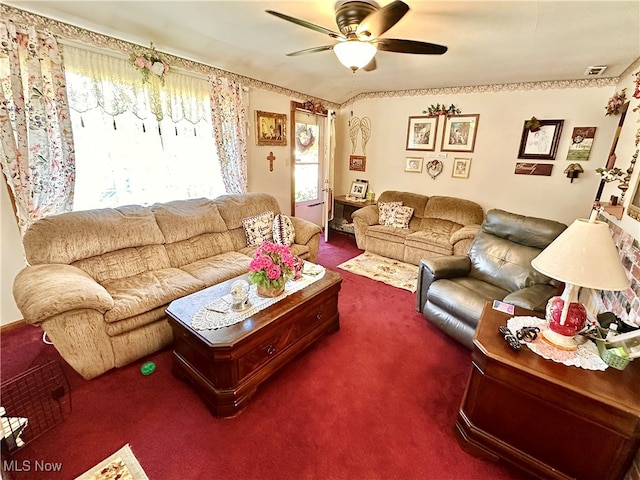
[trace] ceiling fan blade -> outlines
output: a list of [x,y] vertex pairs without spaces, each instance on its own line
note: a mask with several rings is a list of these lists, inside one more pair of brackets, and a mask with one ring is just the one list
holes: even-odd
[[373,40],[371,43],[375,44],[378,50],[401,53],[418,54],[427,54],[440,55],[445,53],[448,49],[446,46],[418,41],[401,39],[390,39],[384,38]]
[[292,52],[287,54],[287,56],[297,56],[312,53],[320,52],[330,50],[332,50],[334,46],[332,45],[326,45],[324,46],[314,47],[298,51]]
[[266,12],[273,15],[277,17],[301,26],[311,29],[318,32],[326,34],[333,38],[347,39],[344,35],[333,31],[324,27],[293,17],[271,10],[266,10]]
[[367,65],[362,68],[363,70],[368,71],[372,71],[376,70],[377,66],[375,56]]
[[401,1],[397,0],[368,15],[361,21],[356,30],[356,35],[360,36],[368,32],[372,38],[376,38],[383,34],[397,23],[409,10],[409,6]]

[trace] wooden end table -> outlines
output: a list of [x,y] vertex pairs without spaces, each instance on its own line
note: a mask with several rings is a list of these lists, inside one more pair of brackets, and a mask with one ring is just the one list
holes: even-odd
[[228,293],[230,285],[241,276],[173,301],[167,309],[170,324],[174,333],[173,371],[175,375],[190,381],[207,404],[212,413],[217,416],[233,416],[243,407],[259,386],[278,370],[311,345],[327,334],[339,330],[338,295],[343,278],[336,272],[326,270],[323,278],[300,290],[237,324],[214,330],[196,330],[191,327],[191,318],[202,307]]
[[[460,443],[464,450],[474,455],[494,460],[503,459],[540,478],[567,479],[571,478],[601,480],[623,478],[640,447],[640,366],[631,362],[623,372],[609,367],[606,371],[593,371],[554,362],[540,357],[525,346],[518,352],[512,350],[498,332],[498,327],[506,324],[510,316],[492,309],[492,303],[486,303],[475,334],[472,358],[472,371],[459,413],[456,428]],[[515,316],[540,316],[532,312],[516,307]]]
[[[370,201],[358,202],[346,199],[346,195],[334,197],[334,218],[331,222],[331,229],[352,234],[354,233],[352,222],[353,222],[352,215],[355,211],[370,205],[375,205],[377,201]],[[342,223],[342,219],[346,221],[346,225]]]

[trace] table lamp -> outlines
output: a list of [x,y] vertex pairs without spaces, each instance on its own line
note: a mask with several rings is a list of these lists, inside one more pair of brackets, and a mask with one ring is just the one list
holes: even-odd
[[565,283],[565,287],[561,296],[550,298],[546,310],[546,318],[549,322],[549,327],[542,332],[542,338],[553,346],[565,350],[574,350],[578,347],[574,336],[584,328],[587,316],[586,309],[577,299],[581,287],[602,290],[620,291],[629,287],[630,282],[622,265],[607,223],[595,220],[598,211],[594,210],[589,220],[577,219],[531,262],[532,266],[542,274]]

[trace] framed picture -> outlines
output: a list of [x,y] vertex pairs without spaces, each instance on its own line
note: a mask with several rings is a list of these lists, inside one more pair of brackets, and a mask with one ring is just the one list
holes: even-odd
[[366,156],[363,156],[351,155],[349,159],[349,170],[356,171],[360,171],[364,172],[366,167]]
[[632,195],[631,200],[628,206],[627,213],[630,217],[640,222],[640,179],[638,179],[634,188],[633,197]]
[[364,181],[358,180],[352,182],[350,191],[349,196],[356,198],[361,199],[366,197],[367,188],[369,183]]
[[572,135],[572,142],[569,148],[567,156],[567,160],[574,161],[587,161],[589,158],[595,134],[596,127],[574,127]]
[[423,157],[406,157],[405,166],[405,172],[421,173],[423,168],[423,161],[424,161]]
[[453,115],[445,117],[445,125],[441,151],[460,152],[474,152],[476,138],[479,119],[479,114],[471,114],[467,115]]
[[555,160],[556,153],[564,120],[540,120],[540,128],[534,132],[524,126],[519,150],[518,158],[527,159]]
[[471,158],[454,158],[452,170],[452,178],[469,178],[470,166],[471,162]]
[[406,150],[429,151],[435,151],[435,146],[437,131],[438,116],[410,116],[408,123]]
[[286,146],[286,127],[287,117],[285,114],[281,114],[259,111],[255,110],[256,140],[257,146]]

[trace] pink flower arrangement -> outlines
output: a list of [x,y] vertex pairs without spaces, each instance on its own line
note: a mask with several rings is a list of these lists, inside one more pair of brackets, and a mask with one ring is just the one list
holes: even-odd
[[609,100],[605,108],[606,110],[606,116],[611,115],[620,115],[620,107],[622,107],[626,101],[626,88],[619,93],[616,92]]
[[144,52],[134,53],[131,54],[130,59],[131,64],[141,71],[143,79],[143,83],[149,82],[149,74],[151,73],[159,78],[160,82],[164,85],[164,76],[169,70],[169,65],[156,50],[152,41],[151,44],[150,49]]
[[283,287],[286,282],[293,276],[295,264],[295,259],[290,250],[289,246],[276,244],[271,242],[264,242],[255,251],[254,256],[249,266],[250,272],[249,277],[252,282],[263,287],[270,287],[276,289]]

